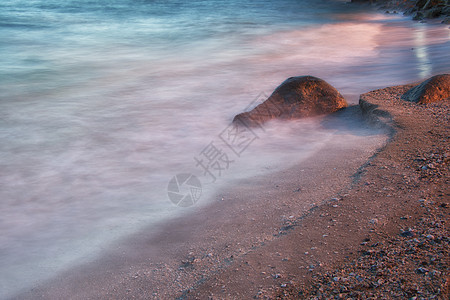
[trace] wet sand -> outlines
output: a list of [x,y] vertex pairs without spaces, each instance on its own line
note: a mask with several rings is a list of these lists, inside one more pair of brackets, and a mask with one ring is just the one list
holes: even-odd
[[[375,130],[369,125],[355,128],[354,119],[363,119],[359,106],[354,106],[322,119],[323,126],[337,131],[329,143],[312,157],[303,163],[273,174],[241,180],[219,192],[211,204],[164,226],[155,233],[153,229],[144,230],[105,250],[101,258],[78,267],[70,269],[38,287],[19,295],[16,299],[101,299],[112,298],[171,299],[190,296],[191,292],[221,294],[225,297],[254,297],[262,287],[268,288],[279,282],[277,275],[301,270],[297,256],[307,251],[311,235],[319,234],[329,254],[322,252],[330,260],[341,254],[339,244],[329,243],[322,229],[312,227],[303,231],[301,241],[291,240],[293,229],[306,220],[324,203],[337,203],[358,180],[360,169],[386,142],[385,128]],[[356,145],[339,143],[339,134],[354,135]],[[228,274],[237,284],[225,283]],[[310,262],[305,265],[316,264],[317,257]],[[254,261],[257,266],[245,261]],[[282,241],[289,243],[279,246]]]
[[[367,294],[377,297],[426,295],[444,299],[448,292],[448,231],[444,228],[448,217],[448,165],[450,149],[448,141],[449,101],[425,105],[406,102],[399,97],[412,85],[377,90],[361,96],[361,106],[367,123],[389,134],[364,136],[365,145],[341,145],[323,149],[306,162],[275,174],[247,179],[218,193],[214,203],[161,228],[156,234],[143,231],[116,245],[100,259],[68,271],[39,287],[20,295],[17,299],[176,299],[251,299],[335,297],[362,297]],[[356,106],[323,119],[323,125],[338,128],[343,132],[361,135],[365,132],[350,128],[348,120],[360,117],[360,108]]]

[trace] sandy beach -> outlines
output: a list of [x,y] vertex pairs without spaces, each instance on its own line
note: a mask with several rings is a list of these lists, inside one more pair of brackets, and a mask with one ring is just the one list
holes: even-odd
[[[324,126],[338,126],[343,131],[354,131],[355,135],[368,133],[349,128],[351,118],[365,118],[368,127],[380,130],[375,134],[366,136],[367,145],[357,148],[352,145],[341,145],[333,149],[323,149],[312,158],[298,166],[267,176],[251,178],[219,193],[215,203],[165,226],[156,233],[141,232],[123,241],[99,259],[66,272],[35,289],[21,295],[16,299],[176,299],[220,299],[337,297],[386,296],[408,297],[418,294],[443,299],[448,291],[448,231],[444,228],[448,216],[448,100],[434,104],[418,105],[399,98],[411,85],[374,91],[361,96],[361,107],[354,106],[323,119]],[[366,274],[371,266],[389,259],[382,267],[383,272]],[[344,284],[338,280],[350,277],[361,278],[354,283],[348,278]],[[384,256],[383,260],[376,256],[381,250]],[[405,262],[404,256],[417,255]],[[404,252],[412,247],[410,255]]]
[[[106,251],[100,259],[67,271],[43,286],[32,291],[26,298],[55,299],[65,297],[81,299],[94,298],[125,298],[132,297],[162,299],[176,298],[187,293],[206,279],[211,278],[233,266],[237,262],[255,251],[265,252],[267,246],[284,237],[296,223],[322,204],[338,197],[355,181],[355,172],[386,142],[387,136],[384,129],[374,129],[369,125],[358,128],[354,126],[354,121],[363,118],[357,105],[331,116],[321,117],[323,126],[338,128],[338,132],[330,143],[334,149],[324,148],[302,164],[274,174],[247,179],[223,190],[215,196],[216,200],[211,204],[162,227],[155,233],[153,229],[145,230],[112,247],[114,252]],[[343,144],[338,142],[340,134],[354,134],[360,144],[357,148],[352,144]],[[258,286],[254,285],[247,291],[256,294]],[[265,284],[270,286],[276,282],[262,278]]]

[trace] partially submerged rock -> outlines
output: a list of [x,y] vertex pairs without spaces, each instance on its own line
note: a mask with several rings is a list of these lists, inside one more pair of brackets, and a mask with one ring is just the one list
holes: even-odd
[[420,104],[424,104],[439,101],[450,98],[450,74],[443,74],[441,75],[437,75],[426,80],[420,84],[412,88],[405,93],[402,97],[402,99],[413,102],[416,102]]
[[348,106],[347,102],[337,90],[329,84],[323,80],[312,76],[290,77],[282,83],[272,94],[267,100],[250,111],[239,114],[235,116],[233,123],[237,124],[242,123],[248,126],[256,126],[274,118],[285,119],[296,119],[330,113],[337,111]]

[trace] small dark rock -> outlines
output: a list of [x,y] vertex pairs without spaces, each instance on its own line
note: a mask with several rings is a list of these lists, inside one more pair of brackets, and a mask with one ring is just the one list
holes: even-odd
[[424,274],[429,272],[429,270],[425,268],[421,267],[420,266],[417,270],[416,268],[416,273],[419,274]]
[[424,16],[422,12],[416,12],[413,17],[412,19],[416,21],[418,21],[423,20]]
[[407,230],[401,232],[400,235],[400,236],[405,237],[413,237],[415,235],[414,232],[410,231],[412,230],[407,229]]

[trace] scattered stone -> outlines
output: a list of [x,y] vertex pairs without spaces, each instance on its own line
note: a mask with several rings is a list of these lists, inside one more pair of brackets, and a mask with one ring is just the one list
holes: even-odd
[[419,274],[424,274],[429,272],[429,270],[425,268],[421,267],[420,266],[417,270],[416,268],[416,272]]
[[375,224],[373,225],[378,224],[378,219],[374,218],[369,221],[370,224]]
[[406,230],[401,232],[400,235],[400,236],[405,237],[412,237],[414,236],[414,232],[413,232],[409,229]]

